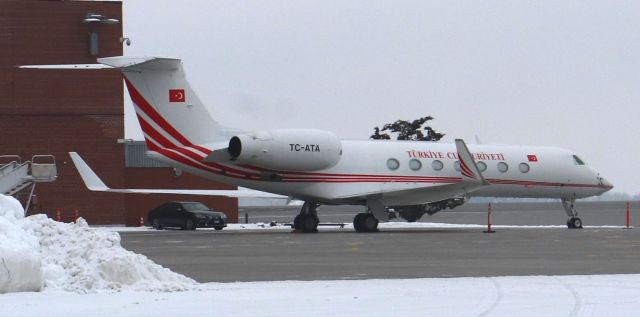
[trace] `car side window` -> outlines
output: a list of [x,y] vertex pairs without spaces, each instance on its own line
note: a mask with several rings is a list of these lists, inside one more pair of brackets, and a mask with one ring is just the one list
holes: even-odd
[[178,213],[179,211],[179,204],[175,203],[172,203],[166,208],[167,214],[172,215],[174,215]]

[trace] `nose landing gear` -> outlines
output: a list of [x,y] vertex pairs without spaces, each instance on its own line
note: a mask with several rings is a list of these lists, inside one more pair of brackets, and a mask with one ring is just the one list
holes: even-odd
[[577,217],[578,213],[574,206],[575,199],[568,199],[564,198],[562,199],[561,199],[563,207],[569,218],[567,221],[567,227],[570,229],[581,229],[583,228],[581,219]]

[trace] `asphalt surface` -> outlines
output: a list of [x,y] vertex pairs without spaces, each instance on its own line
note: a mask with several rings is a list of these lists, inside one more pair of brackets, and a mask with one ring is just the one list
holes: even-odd
[[[500,225],[561,225],[566,223],[567,216],[560,202],[544,202],[540,203],[504,203],[492,204],[493,217],[493,223]],[[626,202],[577,202],[576,207],[585,225],[625,225]],[[488,204],[482,203],[469,203],[451,210],[445,210],[430,216],[425,214],[418,222],[433,222],[463,224],[486,224]],[[272,206],[268,207],[239,207],[239,221],[244,224],[247,215],[250,223],[276,221],[280,223],[290,222],[300,210],[300,206]],[[342,222],[351,223],[355,214],[366,209],[359,206],[321,206],[318,211],[321,222]],[[632,202],[631,209],[635,214],[640,207],[640,202]],[[640,224],[640,214],[632,219]]]
[[[258,281],[275,280],[316,280],[480,276],[602,274],[640,273],[640,229],[594,228],[575,230],[554,228],[532,229],[498,229],[496,233],[487,234],[478,229],[387,229],[377,233],[356,233],[350,229],[328,228],[314,234],[305,234],[267,230],[221,231],[185,231],[175,230],[140,232],[122,232],[122,245],[129,250],[146,255],[157,263],[202,282]],[[564,224],[566,217],[562,208],[551,204],[498,204],[493,206],[495,223],[518,225]],[[624,221],[624,203],[583,203],[578,206],[585,225],[622,225]],[[486,205],[479,204],[437,214],[425,219],[435,222],[483,224],[486,219]],[[294,208],[245,208],[252,221],[291,220],[273,217],[297,213]],[[335,222],[350,221],[359,208],[355,207],[324,207],[320,212],[321,220]],[[637,225],[639,214],[634,210],[632,225]]]

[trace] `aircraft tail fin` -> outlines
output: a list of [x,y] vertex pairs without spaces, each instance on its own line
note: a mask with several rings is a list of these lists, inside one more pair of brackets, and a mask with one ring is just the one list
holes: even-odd
[[141,127],[149,149],[186,147],[190,146],[207,144],[222,140],[220,133],[223,129],[213,118],[187,81],[180,59],[149,57],[130,57],[118,56],[97,59],[99,63],[121,69]]

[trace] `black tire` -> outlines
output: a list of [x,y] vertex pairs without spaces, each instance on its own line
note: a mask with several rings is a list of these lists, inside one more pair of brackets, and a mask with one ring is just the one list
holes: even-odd
[[302,230],[300,223],[301,214],[297,214],[293,221],[293,228],[297,230]]
[[568,219],[566,223],[567,227],[567,228],[572,229],[574,228],[572,223],[571,220],[572,219]]
[[312,215],[302,215],[299,220],[299,225],[301,230],[307,233],[313,232],[317,232],[317,229],[319,221],[318,218]]
[[378,231],[377,227],[379,222],[372,214],[366,213],[358,213],[354,218],[354,228],[356,232],[376,232]]
[[367,214],[367,216],[363,218],[362,225],[363,228],[365,232],[374,232],[378,231],[377,227],[379,222],[372,214]]
[[220,231],[218,230],[223,230],[224,226],[214,226],[214,229]]
[[159,219],[155,218],[157,219],[153,219],[152,224],[152,228],[158,230],[162,230],[162,228],[163,228],[161,223]]
[[354,217],[353,224],[354,228],[356,232],[364,232],[363,224],[363,220],[366,215],[365,213],[359,213]]
[[195,230],[196,228],[195,222],[191,218],[187,218],[185,221],[185,224],[183,228],[185,230]]
[[570,219],[571,225],[571,227],[577,229],[581,229],[583,228],[581,219],[577,217],[575,217]]

